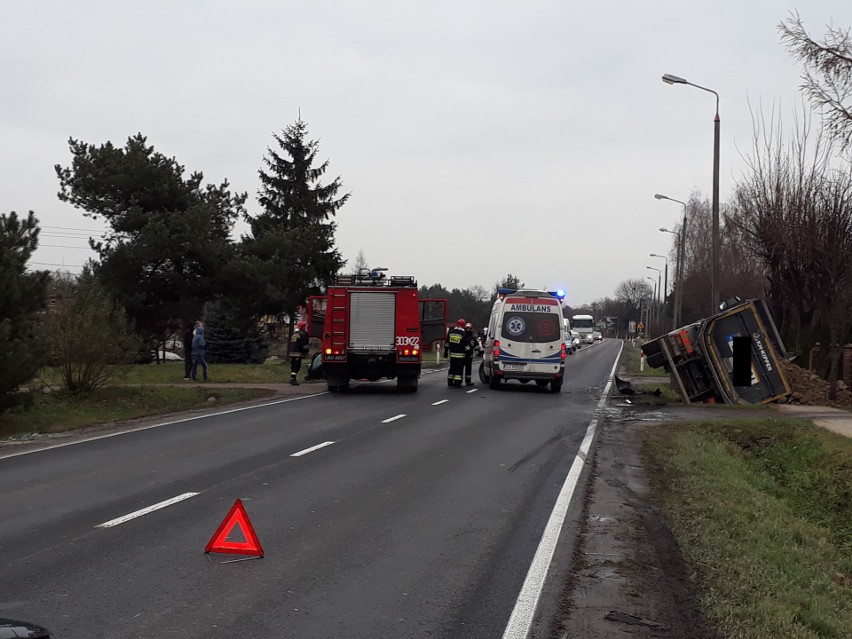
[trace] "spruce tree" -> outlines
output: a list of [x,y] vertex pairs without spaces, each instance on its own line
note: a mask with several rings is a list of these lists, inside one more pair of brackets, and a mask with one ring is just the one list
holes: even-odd
[[268,356],[269,346],[266,336],[262,334],[256,323],[248,328],[241,326],[234,314],[225,302],[213,303],[208,312],[205,329],[205,356],[208,362],[212,364],[217,363],[262,364]]
[[44,309],[48,276],[47,272],[27,272],[26,263],[36,248],[39,230],[32,210],[25,219],[20,219],[13,210],[8,215],[0,213],[0,410],[15,404],[22,396],[16,392],[18,388],[32,379],[45,362],[47,350],[44,341],[38,332],[38,318]]
[[277,149],[268,148],[259,175],[262,183],[257,198],[264,211],[250,220],[251,237],[244,239],[243,248],[248,258],[255,264],[256,284],[263,301],[263,313],[280,316],[285,313],[292,317],[295,310],[311,293],[321,291],[343,267],[344,261],[333,243],[336,226],[333,217],[349,198],[349,193],[338,196],[342,183],[339,177],[324,185],[319,182],[329,167],[328,160],[316,167],[319,141],[308,139],[307,124],[300,118],[279,135],[273,134]]

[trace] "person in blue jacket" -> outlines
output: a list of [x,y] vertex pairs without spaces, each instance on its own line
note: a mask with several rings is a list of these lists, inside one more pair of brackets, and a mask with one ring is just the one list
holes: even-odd
[[203,373],[203,381],[208,381],[208,365],[205,358],[205,350],[204,327],[201,321],[197,321],[192,342],[192,358],[191,379],[197,381],[197,367],[201,365]]

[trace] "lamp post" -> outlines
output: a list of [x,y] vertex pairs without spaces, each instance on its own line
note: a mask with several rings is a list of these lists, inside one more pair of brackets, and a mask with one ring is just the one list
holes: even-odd
[[[664,310],[666,307],[666,303],[668,291],[668,258],[665,256],[653,253],[649,254],[650,258],[651,257],[661,258],[665,260],[664,274],[663,287],[661,290],[661,310]],[[662,313],[663,317],[666,313]]]
[[652,322],[652,314],[656,299],[657,295],[657,282],[650,276],[646,276],[646,278],[653,282],[653,297],[654,303],[649,305],[647,317],[648,321],[647,323],[648,335],[650,338],[650,329]]
[[673,330],[677,329],[681,320],[682,308],[683,271],[682,258],[683,249],[681,240],[683,232],[672,231],[662,226],[659,231],[672,234],[676,236],[678,245],[678,252],[679,256],[675,276],[676,280],[675,291],[675,307],[673,315]]
[[658,271],[658,280],[656,289],[657,293],[655,295],[655,301],[657,304],[657,320],[659,320],[659,297],[662,291],[661,285],[662,275],[662,271],[655,267],[650,266],[646,266],[646,269]]
[[712,218],[711,295],[711,313],[717,312],[719,307],[720,265],[720,233],[719,210],[719,170],[720,136],[719,96],[716,91],[690,82],[680,77],[669,74],[664,74],[661,79],[668,84],[684,84],[695,87],[715,95],[716,99],[716,112],[714,118],[714,144],[713,169]]
[[683,220],[681,232],[678,233],[661,228],[660,230],[664,232],[669,232],[679,236],[679,244],[677,264],[677,286],[675,296],[675,312],[673,318],[673,331],[678,328],[682,319],[683,278],[685,273],[685,244],[687,224],[687,203],[661,194],[655,194],[654,197],[659,200],[669,200],[683,205]]

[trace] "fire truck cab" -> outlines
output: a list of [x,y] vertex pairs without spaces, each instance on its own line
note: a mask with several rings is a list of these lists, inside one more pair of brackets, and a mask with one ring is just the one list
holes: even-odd
[[321,360],[329,391],[334,392],[347,389],[351,380],[376,381],[383,378],[396,379],[398,390],[413,392],[417,390],[422,363],[422,353],[436,341],[444,339],[447,320],[447,300],[418,299],[417,281],[412,276],[386,276],[383,268],[361,270],[357,275],[339,275],[324,295],[311,297],[308,309],[310,335],[321,340]]

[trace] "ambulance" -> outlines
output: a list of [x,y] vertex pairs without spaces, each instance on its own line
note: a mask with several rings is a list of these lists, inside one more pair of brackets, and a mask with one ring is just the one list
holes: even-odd
[[494,389],[511,380],[517,380],[522,383],[534,382],[539,387],[550,387],[551,392],[559,393],[563,383],[566,355],[565,334],[560,293],[528,289],[512,290],[501,289],[492,309],[486,336],[483,359],[480,369],[480,379]]

